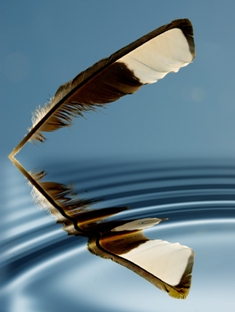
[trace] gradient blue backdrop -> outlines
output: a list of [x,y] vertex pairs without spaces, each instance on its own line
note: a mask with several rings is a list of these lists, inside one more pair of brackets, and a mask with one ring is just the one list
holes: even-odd
[[[48,98],[54,94],[58,87],[100,59],[107,56],[150,31],[177,18],[188,18],[193,22],[197,55],[194,62],[176,74],[170,74],[156,84],[144,87],[134,95],[124,97],[96,113],[92,112],[85,115],[86,119],[77,118],[72,129],[65,129],[46,135],[48,141],[36,146],[28,143],[17,156],[27,169],[44,166],[54,160],[66,165],[71,160],[91,159],[93,165],[102,158],[123,159],[200,159],[234,159],[235,151],[234,137],[235,129],[235,93],[234,82],[235,64],[234,60],[235,48],[234,32],[235,26],[235,0],[213,1],[206,0],[192,1],[187,0],[155,1],[116,1],[104,0],[100,1],[50,0],[0,0],[0,98],[1,106],[0,125],[1,143],[0,158],[2,169],[0,174],[1,208],[4,214],[1,218],[1,237],[9,237],[19,229],[23,232],[36,223],[45,224],[49,223],[57,229],[57,225],[44,212],[31,209],[28,223],[22,223],[25,217],[23,208],[33,205],[23,176],[6,157],[26,133],[26,128],[31,126],[31,114],[39,104],[43,105]],[[19,301],[13,301],[20,309],[25,305],[19,290]],[[3,232],[9,224],[15,225]],[[32,289],[33,294],[37,297],[37,291]],[[13,221],[9,223],[9,215]],[[8,300],[12,302],[10,293]]]
[[235,128],[234,79],[235,65],[234,58],[235,42],[234,37],[235,21],[234,17],[235,1],[149,1],[48,1],[13,1],[0,1],[1,20],[0,35],[0,72],[1,90],[0,97],[2,110],[0,127],[2,144],[1,157],[5,161],[7,154],[16,146],[26,133],[26,128],[31,126],[31,114],[39,104],[43,105],[50,96],[54,95],[59,85],[69,80],[101,58],[105,57],[148,32],[174,19],[187,17],[193,22],[197,55],[193,63],[176,74],[170,74],[156,84],[144,87],[134,95],[128,96],[101,109],[96,113],[87,113],[86,119],[76,118],[72,131],[67,129],[45,135],[49,140],[43,145],[27,146],[18,156],[25,166],[28,159],[60,158],[75,157],[79,159],[104,157],[155,158],[233,158],[235,153],[234,136]]

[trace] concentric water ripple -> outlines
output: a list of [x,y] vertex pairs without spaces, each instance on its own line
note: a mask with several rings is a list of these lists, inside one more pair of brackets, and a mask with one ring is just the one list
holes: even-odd
[[207,161],[163,162],[148,161],[144,162],[113,162],[109,161],[77,162],[66,164],[46,164],[48,173],[47,179],[66,184],[73,183],[75,190],[81,198],[98,201],[91,206],[95,209],[126,206],[131,208],[111,217],[107,220],[125,220],[152,217],[169,219],[154,227],[144,231],[149,238],[176,242],[191,247],[195,253],[195,260],[190,294],[186,300],[174,300],[131,271],[109,260],[104,260],[89,253],[86,248],[87,237],[69,237],[48,213],[35,207],[30,196],[30,191],[21,175],[15,173],[17,169],[10,165],[7,169],[6,204],[4,208],[5,219],[0,221],[5,234],[2,241],[1,264],[2,280],[1,301],[4,306],[4,311],[119,311],[219,311],[223,310],[232,311],[235,306],[232,294],[234,286],[235,272],[233,267],[235,259],[235,167],[231,161],[211,162]]

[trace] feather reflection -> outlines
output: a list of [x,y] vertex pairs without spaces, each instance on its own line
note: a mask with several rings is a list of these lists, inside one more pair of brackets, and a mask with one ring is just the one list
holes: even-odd
[[92,253],[103,258],[112,260],[126,267],[147,280],[160,289],[168,293],[171,297],[185,299],[189,292],[191,284],[191,277],[194,260],[194,253],[192,249],[186,246],[161,240],[150,239],[144,235],[143,230],[154,226],[168,219],[164,218],[149,218],[126,220],[109,220],[110,217],[129,209],[127,206],[96,209],[91,209],[92,204],[98,201],[98,199],[90,200],[80,198],[74,193],[72,185],[67,185],[56,182],[51,182],[43,181],[46,175],[46,171],[36,172],[28,172],[23,167],[15,158],[11,158],[12,161],[24,175],[28,179],[29,183],[32,187],[32,195],[36,204],[49,210],[52,215],[56,218],[57,222],[63,225],[63,229],[70,235],[76,235],[83,236],[88,238],[88,250]]

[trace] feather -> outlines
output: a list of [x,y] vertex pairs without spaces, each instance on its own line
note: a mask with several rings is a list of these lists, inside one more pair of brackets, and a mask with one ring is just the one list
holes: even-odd
[[134,42],[119,50],[107,58],[101,60],[86,70],[82,72],[72,80],[60,86],[55,95],[43,108],[38,107],[33,116],[33,124],[29,132],[8,157],[14,156],[28,141],[39,141],[43,142],[45,139],[43,133],[53,131],[65,126],[70,127],[75,116],[82,116],[87,110],[94,110],[98,107],[116,100],[125,95],[135,93],[142,85],[153,83],[164,77],[167,73],[176,72],[181,68],[192,62],[195,56],[195,49],[193,35],[193,29],[191,23],[188,19],[178,19],[147,34]]
[[[160,289],[167,292],[171,297],[179,299],[185,299],[189,292],[191,284],[191,276],[194,260],[194,253],[192,249],[186,246],[161,240],[149,240],[142,232],[145,223],[147,228],[159,223],[162,219],[152,218],[148,218],[127,222],[123,225],[106,232],[102,232],[98,236],[90,238],[88,242],[88,249],[93,253],[101,257],[112,260],[126,267],[136,273],[150,282]],[[136,224],[136,229],[132,226]],[[130,226],[130,230],[126,229]]]
[[31,194],[36,205],[40,208],[45,208],[56,218],[57,222],[63,224],[64,228],[63,229],[70,235],[79,235],[88,236],[98,232],[102,229],[108,230],[113,227],[122,225],[124,221],[120,221],[109,223],[110,222],[104,223],[105,219],[118,213],[129,209],[129,206],[94,209],[89,209],[93,204],[98,202],[98,199],[82,199],[75,193],[72,184],[67,185],[53,181],[42,181],[45,177],[48,174],[43,170],[39,172],[33,171],[28,172],[16,158],[12,157],[11,160],[16,167],[18,168],[28,181],[28,183],[32,188]]
[[186,246],[161,240],[152,240],[148,238],[143,234],[143,230],[154,226],[167,219],[165,218],[148,218],[129,220],[109,220],[108,218],[128,209],[130,207],[115,207],[95,209],[89,209],[94,200],[81,199],[74,193],[72,184],[68,186],[57,182],[47,182],[42,181],[46,175],[46,171],[36,172],[27,172],[19,162],[13,156],[13,162],[24,175],[32,187],[32,195],[36,204],[47,209],[56,218],[57,222],[63,224],[63,229],[70,235],[76,235],[83,236],[88,238],[88,250],[92,253],[103,258],[112,260],[121,265],[126,267],[147,280],[160,289],[167,292],[171,297],[185,299],[189,292],[191,284],[191,277],[194,260],[194,253],[192,249]]

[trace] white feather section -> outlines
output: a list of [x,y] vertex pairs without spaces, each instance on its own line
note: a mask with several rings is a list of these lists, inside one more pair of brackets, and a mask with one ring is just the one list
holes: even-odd
[[128,68],[133,71],[135,75],[141,83],[146,84],[150,84],[155,82],[165,77],[167,73],[174,72],[178,72],[179,69],[187,65],[192,61],[194,57],[190,51],[189,45],[187,40],[185,36],[181,30],[177,28],[174,28],[148,41],[116,61],[125,63]]
[[192,249],[186,246],[183,246],[178,243],[170,243],[166,241],[158,240],[150,240],[135,248],[125,254],[120,255],[121,257],[126,259],[134,263],[171,286],[175,286],[179,284],[187,266],[189,259],[193,252]]

